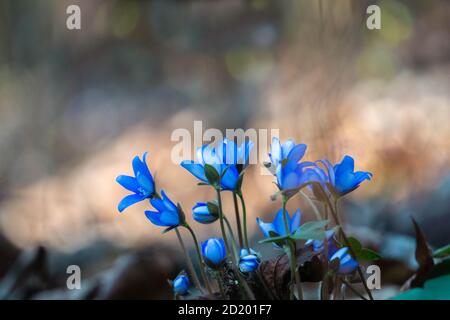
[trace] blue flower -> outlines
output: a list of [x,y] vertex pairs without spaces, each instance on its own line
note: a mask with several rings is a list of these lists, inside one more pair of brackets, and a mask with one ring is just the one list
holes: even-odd
[[240,252],[239,268],[242,273],[246,273],[255,271],[258,267],[260,263],[260,259],[258,255],[253,249],[249,249],[243,248]]
[[[266,223],[259,218],[256,219],[257,223],[265,238],[272,238],[282,236],[287,236],[283,215],[283,209],[280,209],[277,213],[275,218],[272,223]],[[289,214],[287,210],[285,211],[285,215],[287,219],[290,234],[294,233],[300,225],[301,216],[301,212],[298,208],[291,219]]]
[[[335,231],[336,230],[332,229],[326,231],[326,236],[328,243],[328,249],[327,247],[328,254],[328,258],[329,258],[334,255],[334,253],[339,250],[338,249],[335,239],[334,240],[335,235]],[[314,252],[321,253],[324,249],[324,241],[322,240],[315,240],[311,239],[307,241],[306,240],[305,246],[311,246]]]
[[354,172],[354,159],[350,156],[346,155],[341,162],[333,166],[331,164],[328,160],[322,160],[317,162],[320,163],[325,167],[325,170],[318,168],[314,169],[321,177],[322,184],[329,188],[323,188],[329,192],[330,192],[337,197],[340,197],[356,189],[365,180],[370,180],[372,176],[372,173],[364,171],[360,171]]
[[343,247],[333,254],[333,255],[330,259],[329,258],[330,262],[338,258],[339,260],[339,267],[337,271],[340,274],[349,274],[356,270],[358,266],[358,262],[354,259],[353,258],[349,252],[349,248],[347,247]]
[[187,170],[204,183],[208,183],[204,168],[206,164],[213,166],[214,168],[221,177],[221,190],[236,190],[239,186],[238,182],[240,178],[240,174],[244,167],[248,165],[249,154],[253,144],[252,142],[245,142],[239,148],[235,143],[230,140],[225,139],[215,147],[211,145],[205,145],[197,149],[196,154],[197,161],[185,160],[181,162],[181,166]]
[[127,196],[122,199],[118,205],[119,212],[121,212],[130,206],[147,198],[151,198],[154,194],[155,188],[154,180],[150,172],[146,163],[146,159],[147,153],[144,153],[142,161],[137,155],[133,160],[132,164],[135,177],[125,175],[121,175],[116,178],[116,181],[125,188],[133,192],[133,194]]
[[178,275],[174,280],[172,284],[173,286],[173,290],[175,294],[182,295],[182,296],[187,294],[189,290],[190,286],[190,283],[188,278],[186,275],[180,274],[182,275]]
[[219,268],[224,262],[226,257],[226,251],[225,244],[223,239],[217,238],[211,238],[202,243],[201,248],[202,254],[205,259],[206,264],[213,269]]
[[180,224],[180,213],[178,208],[167,196],[163,190],[161,191],[162,199],[154,197],[150,201],[152,205],[157,211],[145,211],[146,217],[154,224],[158,226],[167,227],[174,227]]
[[281,144],[278,138],[273,138],[269,155],[271,162],[272,171],[277,178],[277,185],[281,191],[291,191],[289,195],[295,194],[295,192],[303,186],[315,181],[318,182],[320,177],[315,170],[311,170],[316,166],[313,162],[299,162],[303,157],[306,151],[307,147],[305,144],[297,144],[292,140],[287,140],[285,143]]
[[272,163],[274,167],[278,167],[279,164],[285,163],[290,162],[288,163],[294,164],[298,163],[304,155],[306,151],[307,145],[305,144],[295,144],[295,140],[289,139],[285,142],[281,144],[278,138],[274,137],[271,144],[269,156]]
[[193,219],[198,222],[204,224],[209,224],[215,222],[219,217],[219,212],[218,207],[215,203],[211,202],[207,203],[203,202],[197,202],[195,206],[193,207],[192,212]]

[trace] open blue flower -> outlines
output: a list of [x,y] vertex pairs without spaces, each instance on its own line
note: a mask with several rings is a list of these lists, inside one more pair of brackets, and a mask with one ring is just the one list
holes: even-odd
[[345,155],[341,162],[333,166],[328,160],[322,160],[317,162],[323,165],[324,169],[316,167],[315,172],[320,175],[322,184],[327,193],[331,193],[337,197],[340,197],[356,189],[365,180],[370,180],[373,175],[369,172],[363,171],[354,172],[354,160],[351,156]]
[[[259,218],[256,219],[257,223],[265,238],[272,238],[282,236],[287,236],[283,215],[283,209],[280,209],[277,213],[272,223],[267,223],[263,221]],[[292,218],[292,220],[287,210],[285,211],[285,215],[287,219],[288,224],[289,234],[293,233],[297,230],[300,225],[301,219],[301,213],[300,209],[297,209]]]
[[163,190],[161,191],[162,199],[158,198],[152,198],[150,201],[152,205],[157,211],[145,211],[146,217],[154,224],[158,226],[167,227],[174,227],[180,225],[180,213],[178,208],[167,196]]
[[297,164],[305,154],[307,148],[307,144],[296,144],[294,140],[288,139],[285,143],[281,144],[278,138],[274,137],[271,144],[269,155],[271,162],[274,167],[278,167],[278,165],[283,163],[293,165]]
[[151,198],[154,194],[155,188],[154,180],[146,163],[146,159],[147,153],[144,153],[142,160],[137,156],[133,159],[132,164],[135,177],[125,175],[121,175],[116,178],[116,181],[125,188],[133,192],[133,194],[127,196],[122,199],[118,205],[119,212],[121,212],[130,206],[147,198]]
[[213,269],[217,269],[224,263],[226,256],[226,250],[224,241],[220,238],[211,238],[202,243],[201,248],[202,254],[204,258],[207,265]]
[[188,292],[190,287],[190,283],[188,278],[186,275],[180,274],[182,275],[178,275],[174,280],[172,284],[173,286],[174,293],[184,296],[184,295],[188,294]]
[[226,139],[219,143],[217,147],[213,147],[212,145],[205,145],[197,149],[196,154],[197,161],[185,160],[181,162],[181,166],[187,170],[204,183],[208,183],[204,168],[206,164],[211,165],[221,177],[220,186],[222,190],[235,190],[239,187],[238,183],[242,169],[244,166],[248,165],[249,153],[254,143],[246,142],[239,147],[232,141]]
[[313,168],[316,166],[314,162],[300,162],[306,152],[307,146],[304,144],[296,144],[295,141],[290,139],[281,144],[278,138],[273,138],[269,155],[271,162],[271,169],[277,179],[277,185],[279,189],[285,191],[285,195],[292,195],[302,187],[312,182],[319,181],[320,177]]
[[209,224],[215,222],[219,217],[219,211],[218,207],[215,203],[211,202],[207,203],[203,202],[197,202],[195,206],[193,207],[192,212],[193,219],[198,222],[204,224]]
[[333,254],[333,255],[330,259],[329,258],[330,262],[338,258],[339,260],[339,267],[337,271],[340,274],[349,274],[356,270],[358,266],[358,262],[354,259],[353,258],[349,252],[349,248],[347,247],[343,247]]
[[255,271],[258,267],[260,263],[260,259],[257,253],[252,249],[250,249],[244,248],[240,250],[240,253],[239,268],[242,273],[246,273]]

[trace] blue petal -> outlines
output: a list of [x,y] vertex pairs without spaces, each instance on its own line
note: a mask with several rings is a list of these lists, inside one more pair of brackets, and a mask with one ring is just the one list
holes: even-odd
[[163,211],[160,216],[160,221],[167,226],[175,226],[179,224],[179,215],[177,211],[173,211],[165,210],[167,211]]
[[161,212],[167,209],[162,199],[157,198],[153,198],[149,200],[151,204],[157,211]]
[[174,204],[168,197],[164,191],[165,190],[161,190],[161,193],[165,207],[169,210],[174,211],[178,211],[177,205]]
[[272,163],[276,166],[278,166],[279,163],[282,159],[282,148],[280,142],[278,138],[274,137],[272,140],[271,147],[269,155]]
[[300,225],[301,221],[301,213],[300,209],[297,209],[293,216],[291,221],[290,222],[290,229],[291,233],[293,233],[297,230]]
[[271,231],[277,234],[278,234],[274,227],[272,223],[265,223],[262,219],[258,218],[257,217],[256,221],[259,227],[265,238],[270,238],[271,236],[269,232]]
[[145,214],[146,216],[154,225],[166,227],[167,225],[163,223],[160,219],[161,216],[159,212],[151,211],[145,211]]
[[131,194],[133,195],[129,195],[123,198],[118,205],[118,209],[120,213],[128,207],[136,203],[145,199],[145,196],[144,196],[137,194]]
[[143,156],[143,160],[141,162],[141,159],[137,156],[133,158],[132,164],[135,176],[137,177],[138,172],[140,172],[146,176],[150,179],[153,179],[150,177],[152,177],[150,172],[146,163],[147,152],[145,152]]
[[136,178],[129,176],[125,175],[121,175],[117,177],[116,180],[120,185],[129,190],[135,193],[138,193],[139,191],[139,185],[136,179]]
[[[273,222],[274,223],[272,223],[276,231],[279,235],[285,235],[287,234],[285,224],[284,225],[283,209],[280,209],[277,213]],[[289,226],[289,222],[290,220],[288,211],[286,209],[285,214],[287,220],[288,228]]]
[[281,147],[282,149],[282,159],[284,159],[288,158],[290,153],[295,146],[295,141],[291,139],[288,139],[287,141],[283,143]]
[[227,170],[221,180],[221,185],[223,189],[228,190],[235,190],[237,185],[237,181],[239,180],[239,173],[237,169],[234,165],[231,165]]
[[338,176],[339,176],[346,173],[353,173],[354,169],[354,159],[351,157],[347,155],[342,159],[341,163],[335,166],[335,175]]
[[180,165],[187,170],[197,178],[202,181],[204,182],[208,182],[205,175],[204,171],[204,167],[201,164],[195,163],[191,160],[184,160],[186,161],[182,161]]
[[138,172],[136,176],[136,179],[140,186],[145,190],[148,195],[150,195],[154,193],[154,186],[153,179],[151,176],[149,177],[144,174],[140,172]]

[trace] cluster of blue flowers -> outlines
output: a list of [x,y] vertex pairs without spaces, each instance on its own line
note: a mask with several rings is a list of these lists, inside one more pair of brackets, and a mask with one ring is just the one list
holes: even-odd
[[[249,163],[249,158],[253,145],[252,141],[244,142],[240,145],[226,138],[215,146],[205,145],[196,151],[196,161],[186,160],[179,164],[198,179],[200,185],[209,185],[217,191],[217,199],[197,202],[192,209],[192,216],[195,221],[202,224],[211,224],[220,220],[222,238],[210,238],[199,245],[193,230],[186,220],[182,207],[171,200],[163,190],[158,192],[152,175],[146,163],[147,153],[143,155],[142,159],[137,156],[132,161],[134,176],[119,175],[116,182],[133,193],[122,199],[117,208],[121,212],[133,204],[148,199],[154,210],[146,210],[145,214],[149,221],[155,225],[165,227],[167,231],[184,227],[190,232],[194,240],[201,265],[202,285],[198,279],[195,270],[189,270],[198,290],[206,290],[212,294],[210,280],[205,271],[217,276],[217,283],[223,296],[221,273],[227,264],[234,270],[240,287],[249,297],[253,297],[244,277],[257,270],[261,262],[260,255],[249,246],[245,203],[242,191],[243,178]],[[282,206],[270,224],[257,217],[256,221],[267,243],[271,242],[278,248],[284,249],[291,259],[291,269],[296,270],[295,247],[298,240],[305,240],[304,246],[323,256],[331,263],[337,261],[338,267],[336,273],[342,275],[352,274],[359,266],[345,235],[342,234],[344,241],[339,241],[335,229],[325,229],[329,222],[317,221],[316,233],[305,233],[302,229],[300,208],[291,217],[286,208],[287,201],[306,186],[318,201],[323,201],[335,214],[335,208],[331,206],[341,197],[356,189],[365,180],[370,180],[373,174],[363,171],[354,171],[354,159],[347,155],[338,163],[333,166],[328,160],[302,161],[308,147],[304,144],[297,144],[292,139],[280,144],[279,139],[274,138],[271,144],[269,156],[270,162],[265,165],[273,174],[282,199]],[[221,192],[232,192],[235,202],[236,220],[239,243],[235,240],[233,230],[222,208]],[[192,285],[187,275],[183,272],[172,281],[174,293],[178,296],[187,296]],[[301,284],[297,279],[297,296],[301,296]],[[241,213],[237,201],[238,197],[241,202]],[[307,235],[312,235],[314,239],[305,239]],[[334,223],[339,224],[336,213]],[[291,272],[294,283],[295,272]],[[237,246],[239,254],[234,251]]]

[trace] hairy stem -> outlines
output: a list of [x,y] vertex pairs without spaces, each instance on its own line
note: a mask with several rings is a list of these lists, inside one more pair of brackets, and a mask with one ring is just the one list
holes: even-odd
[[206,275],[205,270],[206,265],[201,254],[199,245],[198,241],[194,232],[190,226],[186,224],[186,228],[188,229],[191,234],[193,239],[200,264],[200,269],[203,280],[208,291],[208,293],[212,294],[212,292],[208,279]]
[[233,200],[235,212],[236,221],[238,237],[239,241],[239,247],[242,248],[243,246],[243,240],[242,231],[241,222],[238,204],[237,200],[237,196],[236,191],[233,191]]
[[241,191],[240,193],[239,191],[238,195],[240,199],[243,213],[243,229],[245,245],[246,248],[250,248],[248,239],[247,224],[247,215],[245,201]]
[[200,282],[196,273],[191,259],[187,252],[187,251],[180,233],[178,229],[179,228],[175,228],[176,234],[181,247],[184,255],[187,262],[187,266],[191,275],[191,277],[196,287],[203,291],[203,287],[201,286]]

